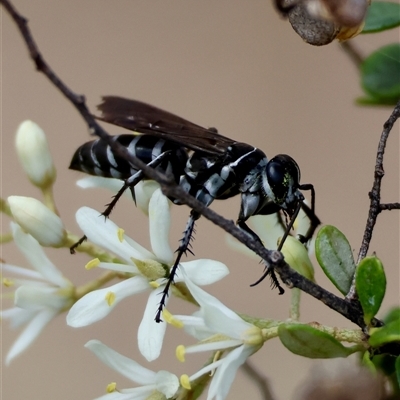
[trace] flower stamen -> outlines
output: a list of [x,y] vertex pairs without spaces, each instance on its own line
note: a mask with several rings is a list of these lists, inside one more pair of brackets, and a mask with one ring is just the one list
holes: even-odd
[[185,357],[186,349],[184,345],[178,345],[176,349],[176,355],[177,359],[181,362],[185,362]]
[[114,292],[110,291],[106,293],[105,299],[108,305],[111,307],[114,303],[116,299],[116,296]]
[[97,258],[90,260],[85,266],[85,269],[88,270],[98,267],[99,263],[100,265],[100,260]]
[[177,328],[183,328],[184,325],[183,322],[177,319],[165,308],[164,307],[162,314],[164,321],[172,325]]
[[191,390],[190,380],[188,375],[186,374],[182,374],[180,378],[180,383],[183,388],[189,390]]

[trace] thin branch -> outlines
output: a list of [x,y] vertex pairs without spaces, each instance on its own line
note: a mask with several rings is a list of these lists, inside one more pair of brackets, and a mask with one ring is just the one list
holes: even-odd
[[[400,116],[400,100],[394,108],[389,118],[384,124],[378,146],[374,175],[374,179],[372,189],[369,193],[370,201],[370,206],[368,214],[367,221],[360,249],[357,260],[357,265],[367,254],[372,237],[374,227],[378,216],[381,211],[386,210],[399,209],[399,203],[380,204],[381,185],[384,174],[383,159],[387,141],[390,133],[395,123]],[[354,278],[351,287],[346,297],[349,301],[357,301],[357,296],[355,288],[355,280]]]
[[348,55],[351,60],[355,65],[357,69],[359,69],[364,60],[364,58],[361,54],[358,49],[351,40],[346,41],[342,42],[340,44],[341,49]]
[[[163,193],[170,197],[174,197],[229,233],[262,258],[265,262],[266,267],[273,267],[279,274],[283,282],[290,287],[296,287],[311,295],[359,326],[365,328],[362,310],[357,304],[352,304],[344,299],[338,297],[294,271],[284,260],[280,252],[267,250],[235,225],[233,221],[225,219],[188,194],[169,177],[148,166],[140,160],[132,156],[125,147],[120,145],[117,141],[113,141],[111,136],[96,122],[86,106],[84,96],[75,94],[58,77],[42,57],[29,29],[27,24],[27,20],[18,13],[9,0],[0,0],[3,5],[16,23],[27,45],[30,55],[39,71],[45,74],[48,78],[68,99],[76,108],[88,125],[91,133],[97,135],[109,145],[118,156],[127,160],[140,170],[150,179],[157,181],[161,186]],[[372,322],[378,327],[381,323],[377,319]]]
[[377,152],[375,169],[374,174],[374,180],[371,192],[369,193],[370,201],[370,207],[368,215],[367,222],[362,242],[358,256],[357,263],[359,263],[367,254],[372,236],[372,234],[378,215],[382,210],[380,202],[381,183],[384,175],[383,160],[386,144],[390,133],[395,123],[400,116],[400,102],[399,100],[393,111],[389,118],[385,123],[383,129],[380,139]]
[[380,204],[380,208],[383,212],[383,210],[399,210],[400,208],[400,203],[382,203]]
[[263,400],[274,400],[269,384],[267,377],[257,370],[253,364],[247,360],[241,367],[242,371],[246,373],[256,384],[261,394]]

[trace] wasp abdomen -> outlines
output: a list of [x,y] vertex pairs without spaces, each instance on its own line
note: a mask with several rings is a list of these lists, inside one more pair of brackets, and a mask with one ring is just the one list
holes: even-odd
[[[81,171],[91,175],[121,179],[127,179],[139,171],[126,160],[116,155],[105,141],[99,139],[84,144],[77,149],[71,161],[69,168],[75,170]],[[126,134],[115,136],[113,139],[123,146],[126,147],[131,154],[147,164],[165,152],[170,152],[169,156],[157,167],[164,172],[172,173],[177,183],[188,158],[187,152],[181,147],[170,141],[166,141],[156,137],[145,135],[138,135]]]

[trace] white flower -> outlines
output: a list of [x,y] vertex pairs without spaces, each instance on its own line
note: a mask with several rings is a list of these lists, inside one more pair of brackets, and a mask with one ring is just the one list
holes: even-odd
[[[4,286],[18,286],[15,292],[14,301],[15,307],[1,312],[1,318],[10,320],[11,328],[17,328],[23,325],[28,324],[12,346],[6,358],[7,364],[30,346],[49,322],[72,303],[74,289],[72,285],[46,256],[38,242],[30,235],[23,232],[17,224],[12,223],[12,229],[15,242],[19,249],[35,270],[27,269],[7,264],[2,264],[2,274]],[[21,276],[17,279],[6,277],[5,272]]]
[[19,159],[26,173],[33,184],[43,189],[53,184],[56,178],[56,172],[48,146],[46,137],[43,131],[38,125],[31,121],[28,120],[21,123],[17,131],[15,144]]
[[[91,340],[84,346],[89,349],[104,363],[127,378],[142,386],[135,388],[127,389],[123,389],[101,396],[98,400],[143,400],[151,398],[156,390],[159,394],[154,397],[160,400],[170,398],[175,395],[179,387],[179,381],[176,375],[163,370],[155,372],[143,367],[139,364],[113,350],[97,340]],[[165,396],[160,397],[161,394]]]
[[[285,232],[285,228],[279,220],[278,213],[267,215],[256,215],[249,218],[249,224],[254,231],[260,238],[265,248],[272,250],[276,250],[278,247],[280,239],[282,238]],[[295,232],[295,236],[305,236],[310,226],[310,220],[301,208],[299,214],[294,224]],[[240,248],[241,252],[244,248],[248,254],[255,254],[229,235],[227,236],[229,244],[236,248]],[[309,243],[309,249],[313,248],[312,243]]]
[[[89,240],[113,253],[126,264],[98,263],[99,267],[133,274],[134,276],[112,286],[91,292],[80,299],[71,309],[67,317],[67,323],[74,327],[86,326],[103,318],[110,313],[121,300],[129,296],[148,290],[150,293],[138,334],[138,346],[143,356],[150,361],[156,359],[160,353],[167,323],[156,323],[154,319],[165,284],[165,267],[171,266],[174,261],[173,253],[168,243],[170,220],[168,201],[158,188],[154,193],[149,204],[150,233],[152,252],[148,251],[126,235],[121,239],[120,230],[112,221],[100,218],[97,211],[87,208],[81,208],[77,213],[77,222]],[[184,282],[182,271],[200,286],[216,282],[228,274],[228,269],[224,264],[211,260],[197,260],[180,263],[175,282]]]
[[28,233],[32,235],[42,246],[51,247],[59,247],[63,245],[67,237],[67,233],[65,229],[62,221],[59,216],[58,216],[37,199],[29,197],[19,196],[9,196],[7,200],[14,220]]
[[[136,201],[136,206],[143,212],[148,216],[148,207],[150,199],[155,190],[161,186],[157,182],[150,180],[143,180],[138,183],[134,188]],[[89,176],[78,180],[77,183],[78,186],[84,189],[91,188],[105,188],[115,193],[119,191],[123,187],[124,182],[118,179],[114,178],[108,178],[96,176]],[[123,195],[125,195],[132,200],[131,192],[128,188]]]
[[226,398],[238,368],[255,352],[261,348],[264,342],[261,329],[243,320],[234,312],[228,308],[217,299],[200,288],[188,279],[185,279],[186,285],[200,306],[200,311],[193,316],[174,316],[183,323],[186,331],[202,341],[190,347],[178,346],[177,351],[178,358],[183,362],[185,354],[208,351],[228,351],[227,355],[203,368],[190,377],[184,376],[180,380],[184,387],[190,386],[190,382],[211,371],[216,370],[210,386],[207,399],[213,399],[222,400]]

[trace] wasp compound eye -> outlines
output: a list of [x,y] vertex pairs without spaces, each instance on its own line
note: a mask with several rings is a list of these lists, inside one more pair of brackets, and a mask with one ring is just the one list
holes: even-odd
[[293,192],[298,188],[300,179],[300,171],[298,166],[294,159],[287,155],[281,154],[271,159],[268,163],[266,171],[268,182],[272,191],[278,200],[285,201],[286,196],[290,189],[292,188],[291,192]]

